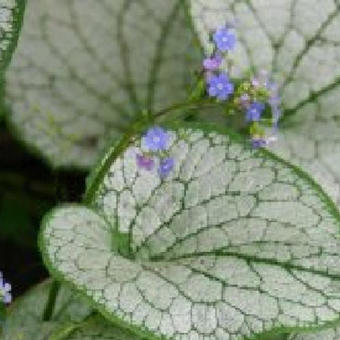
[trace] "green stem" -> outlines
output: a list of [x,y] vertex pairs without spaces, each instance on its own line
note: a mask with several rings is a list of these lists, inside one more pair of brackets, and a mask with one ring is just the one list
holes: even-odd
[[59,282],[54,280],[51,285],[51,287],[49,291],[49,295],[48,298],[43,314],[43,321],[47,321],[51,320],[52,315],[55,307],[56,301],[60,288],[60,284]]
[[157,112],[154,116],[154,120],[155,120],[171,112],[176,111],[180,109],[190,109],[201,108],[202,106],[207,107],[217,107],[221,106],[224,107],[226,103],[222,103],[214,102],[210,99],[203,99],[203,100],[196,101],[198,100],[188,101],[184,102],[175,104]]
[[171,112],[176,111],[180,109],[198,109],[204,107],[208,108],[209,107],[220,107],[225,108],[226,104],[225,102],[217,102],[210,98],[205,98],[205,81],[203,73],[201,73],[197,81],[190,92],[186,100],[186,101],[172,105],[164,109],[159,111],[153,115],[153,121],[154,121],[163,116]]
[[205,93],[205,82],[204,75],[201,71],[201,73],[196,83],[193,87],[188,97],[188,100],[189,102],[197,100],[195,101],[197,101],[203,98]]

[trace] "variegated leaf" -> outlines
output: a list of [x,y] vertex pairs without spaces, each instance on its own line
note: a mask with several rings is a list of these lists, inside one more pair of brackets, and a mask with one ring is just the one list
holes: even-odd
[[200,49],[193,42],[193,36],[190,27],[185,3],[181,0],[102,0],[33,0],[29,2],[25,18],[25,23],[17,51],[7,77],[6,96],[10,110],[9,117],[11,125],[18,136],[22,140],[56,167],[68,167],[72,166],[86,168],[93,165],[99,151],[108,140],[119,137],[144,110],[153,111],[182,100],[186,97],[192,78],[191,70],[195,67],[195,56]]
[[138,140],[114,160],[117,151],[110,151],[91,179],[87,197],[90,207],[75,205],[59,207],[51,212],[44,221],[40,244],[46,264],[52,273],[86,295],[107,318],[123,324],[139,332],[152,333],[156,336],[177,339],[217,339],[240,340],[271,331],[323,326],[336,320],[340,311],[339,260],[339,214],[332,202],[307,175],[265,151],[257,152],[251,150],[231,136],[204,129],[188,128],[171,129],[171,145],[169,153],[175,160],[175,169],[167,179],[161,181],[156,169],[149,172],[136,168],[136,155],[143,147]]

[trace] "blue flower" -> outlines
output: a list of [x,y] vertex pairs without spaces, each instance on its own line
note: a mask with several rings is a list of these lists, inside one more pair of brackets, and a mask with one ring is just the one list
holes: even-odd
[[11,285],[8,283],[4,281],[3,276],[1,271],[0,274],[0,299],[1,299],[3,303],[7,304],[11,303],[12,299],[11,290]]
[[146,171],[151,171],[154,167],[154,161],[151,157],[147,157],[147,156],[141,154],[137,154],[136,157],[137,164],[138,168],[148,170]]
[[226,74],[222,73],[218,75],[211,75],[208,79],[208,93],[210,97],[215,97],[220,100],[226,100],[229,96],[231,94],[234,92],[234,85],[230,82],[229,78]]
[[253,148],[261,148],[269,145],[277,141],[278,140],[277,136],[273,135],[266,137],[262,137],[254,135],[251,141]]
[[265,106],[263,103],[259,102],[253,102],[249,107],[246,114],[246,120],[249,121],[259,121],[261,117],[262,113],[265,108]]
[[170,157],[161,159],[158,171],[161,178],[167,177],[172,170],[174,166],[174,159]]
[[256,149],[264,147],[267,145],[267,140],[265,138],[253,137],[251,141],[252,143],[252,147]]
[[213,35],[213,39],[217,47],[220,51],[225,52],[232,50],[233,50],[236,44],[236,37],[234,33],[228,28],[226,26],[215,31]]
[[209,58],[205,58],[203,62],[203,66],[205,70],[212,71],[213,71],[217,70],[220,66],[222,62],[222,58],[221,55],[216,55]]
[[155,126],[157,127],[153,127],[148,130],[143,138],[143,141],[148,149],[152,151],[156,151],[165,150],[168,148],[169,140],[169,135],[165,130],[160,127]]

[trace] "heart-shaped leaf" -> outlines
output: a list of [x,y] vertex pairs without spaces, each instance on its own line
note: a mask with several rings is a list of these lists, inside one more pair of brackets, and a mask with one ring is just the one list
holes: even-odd
[[93,164],[99,150],[110,138],[119,136],[143,110],[152,111],[185,99],[192,77],[191,71],[195,66],[195,56],[200,50],[198,44],[193,44],[194,40],[189,23],[186,5],[182,0],[147,0],[135,1],[115,0],[109,1],[85,0],[35,0],[28,3],[24,27],[20,42],[7,77],[6,97],[10,108],[9,116],[11,124],[21,139],[41,154],[54,166],[66,166],[87,167]]
[[86,296],[109,319],[129,325],[137,332],[143,331],[173,339],[190,339],[203,337],[237,340],[274,330],[323,326],[338,319],[340,308],[339,242],[338,237],[340,218],[334,205],[315,183],[299,170],[264,151],[252,151],[232,136],[211,130],[185,127],[173,129],[169,132],[171,143],[169,154],[174,160],[175,167],[168,177],[161,179],[156,169],[149,171],[137,168],[136,157],[145,147],[137,140],[116,159],[117,150],[110,150],[90,181],[87,197],[90,207],[74,205],[57,208],[46,217],[41,233],[40,244],[44,259],[51,272],[60,279],[69,282]]
[[0,0],[0,71],[1,77],[7,66],[10,61],[12,54],[17,42],[17,40],[21,26],[26,0]]
[[340,64],[339,60],[340,52],[340,2],[336,0],[326,0],[321,2],[317,0],[260,0],[253,1],[245,0],[191,0],[191,10],[195,27],[208,54],[212,52],[212,44],[209,40],[209,34],[218,27],[228,24],[234,25],[237,33],[239,42],[235,51],[236,66],[234,70],[234,75],[250,70],[257,71],[263,69],[271,72],[281,88],[285,116],[304,110],[308,103],[315,102],[331,91],[336,90],[339,98],[340,72]]

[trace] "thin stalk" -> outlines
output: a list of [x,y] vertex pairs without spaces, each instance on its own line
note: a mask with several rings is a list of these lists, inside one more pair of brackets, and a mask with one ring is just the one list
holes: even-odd
[[55,307],[56,301],[60,288],[61,285],[60,284],[58,281],[54,280],[51,285],[48,298],[43,314],[43,321],[47,321],[51,320],[52,315]]

